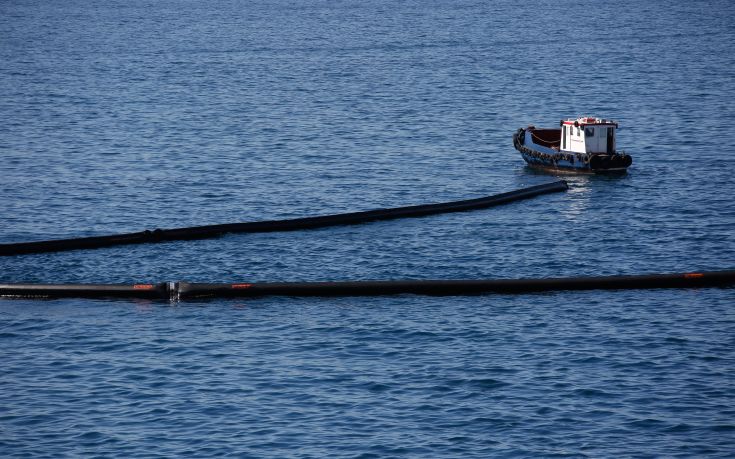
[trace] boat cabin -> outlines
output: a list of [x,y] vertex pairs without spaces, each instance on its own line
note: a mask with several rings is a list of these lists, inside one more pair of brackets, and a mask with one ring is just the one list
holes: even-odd
[[575,119],[561,120],[561,150],[577,153],[593,153],[614,154],[616,150],[615,143],[615,131],[618,126],[614,121],[591,117],[582,117]]

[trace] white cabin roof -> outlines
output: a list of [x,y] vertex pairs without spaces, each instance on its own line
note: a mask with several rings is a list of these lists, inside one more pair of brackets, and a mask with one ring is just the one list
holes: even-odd
[[568,120],[562,120],[562,125],[570,125],[583,126],[590,125],[611,126],[618,127],[618,123],[612,120],[595,117],[587,116],[581,116],[581,117],[566,119]]

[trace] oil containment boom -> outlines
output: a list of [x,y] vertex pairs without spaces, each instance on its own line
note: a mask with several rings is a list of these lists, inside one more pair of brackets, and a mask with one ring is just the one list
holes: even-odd
[[358,281],[329,282],[229,283],[198,283],[176,282],[125,285],[113,284],[98,285],[90,284],[0,284],[0,297],[31,298],[41,297],[120,298],[135,298],[179,301],[212,298],[255,298],[269,296],[312,297],[371,296],[405,294],[447,296],[493,294],[518,294],[559,291],[682,288],[728,287],[735,286],[735,270],[722,271],[589,277],[509,279]]
[[359,224],[382,220],[428,216],[436,214],[467,211],[492,207],[548,193],[564,191],[568,189],[568,183],[562,180],[486,197],[452,202],[372,210],[340,214],[281,220],[222,224],[173,229],[164,229],[146,230],[141,232],[102,236],[0,244],[0,256],[9,256],[25,254],[100,248],[121,245],[150,243],[166,241],[203,239],[217,237],[229,233],[260,233],[305,230],[335,226]]
[[0,296],[6,297],[25,298],[126,298],[151,299],[170,299],[171,286],[165,283],[157,284],[30,284],[0,284]]

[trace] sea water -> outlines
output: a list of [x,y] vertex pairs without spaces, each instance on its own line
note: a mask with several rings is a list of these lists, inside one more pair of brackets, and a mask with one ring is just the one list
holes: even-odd
[[[70,1],[26,0],[0,3],[0,243],[111,234],[148,229],[310,216],[480,197],[565,178],[571,190],[487,210],[289,233],[230,235],[215,239],[0,258],[0,282],[78,283],[205,282],[511,278],[631,274],[735,268],[734,138],[729,131],[735,116],[735,6],[729,1],[660,2],[366,1]],[[278,298],[170,303],[129,300],[5,300],[0,303],[0,454],[4,457],[465,457],[729,457],[735,450],[735,289],[684,289],[678,290],[568,292],[464,297]],[[583,114],[618,120],[618,145],[635,160],[624,176],[557,176],[528,169],[512,145],[511,134],[522,126],[555,127],[560,119]]]

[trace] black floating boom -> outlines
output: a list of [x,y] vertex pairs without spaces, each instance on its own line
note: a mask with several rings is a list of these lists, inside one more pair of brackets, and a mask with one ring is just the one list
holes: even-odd
[[129,298],[152,299],[169,299],[172,285],[164,283],[157,284],[135,284],[131,285],[115,284],[0,284],[0,296],[22,298]]
[[115,235],[16,243],[0,244],[0,256],[7,256],[24,254],[99,248],[119,245],[148,243],[165,241],[202,239],[217,237],[227,233],[256,233],[303,230],[333,226],[359,224],[373,221],[426,216],[435,214],[466,211],[491,207],[548,193],[568,190],[568,184],[562,180],[481,198],[452,202],[365,211],[333,215],[281,220],[223,224],[173,229],[159,229]]
[[138,298],[180,300],[200,298],[210,298],[284,296],[298,297],[373,296],[401,294],[438,295],[519,294],[525,293],[578,290],[602,290],[725,287],[735,285],[735,270],[724,271],[594,277],[476,280],[412,280],[390,281],[318,282],[260,283],[231,283],[223,284],[172,282],[155,284],[117,285],[72,285],[0,284],[0,296],[26,298],[31,297]]

